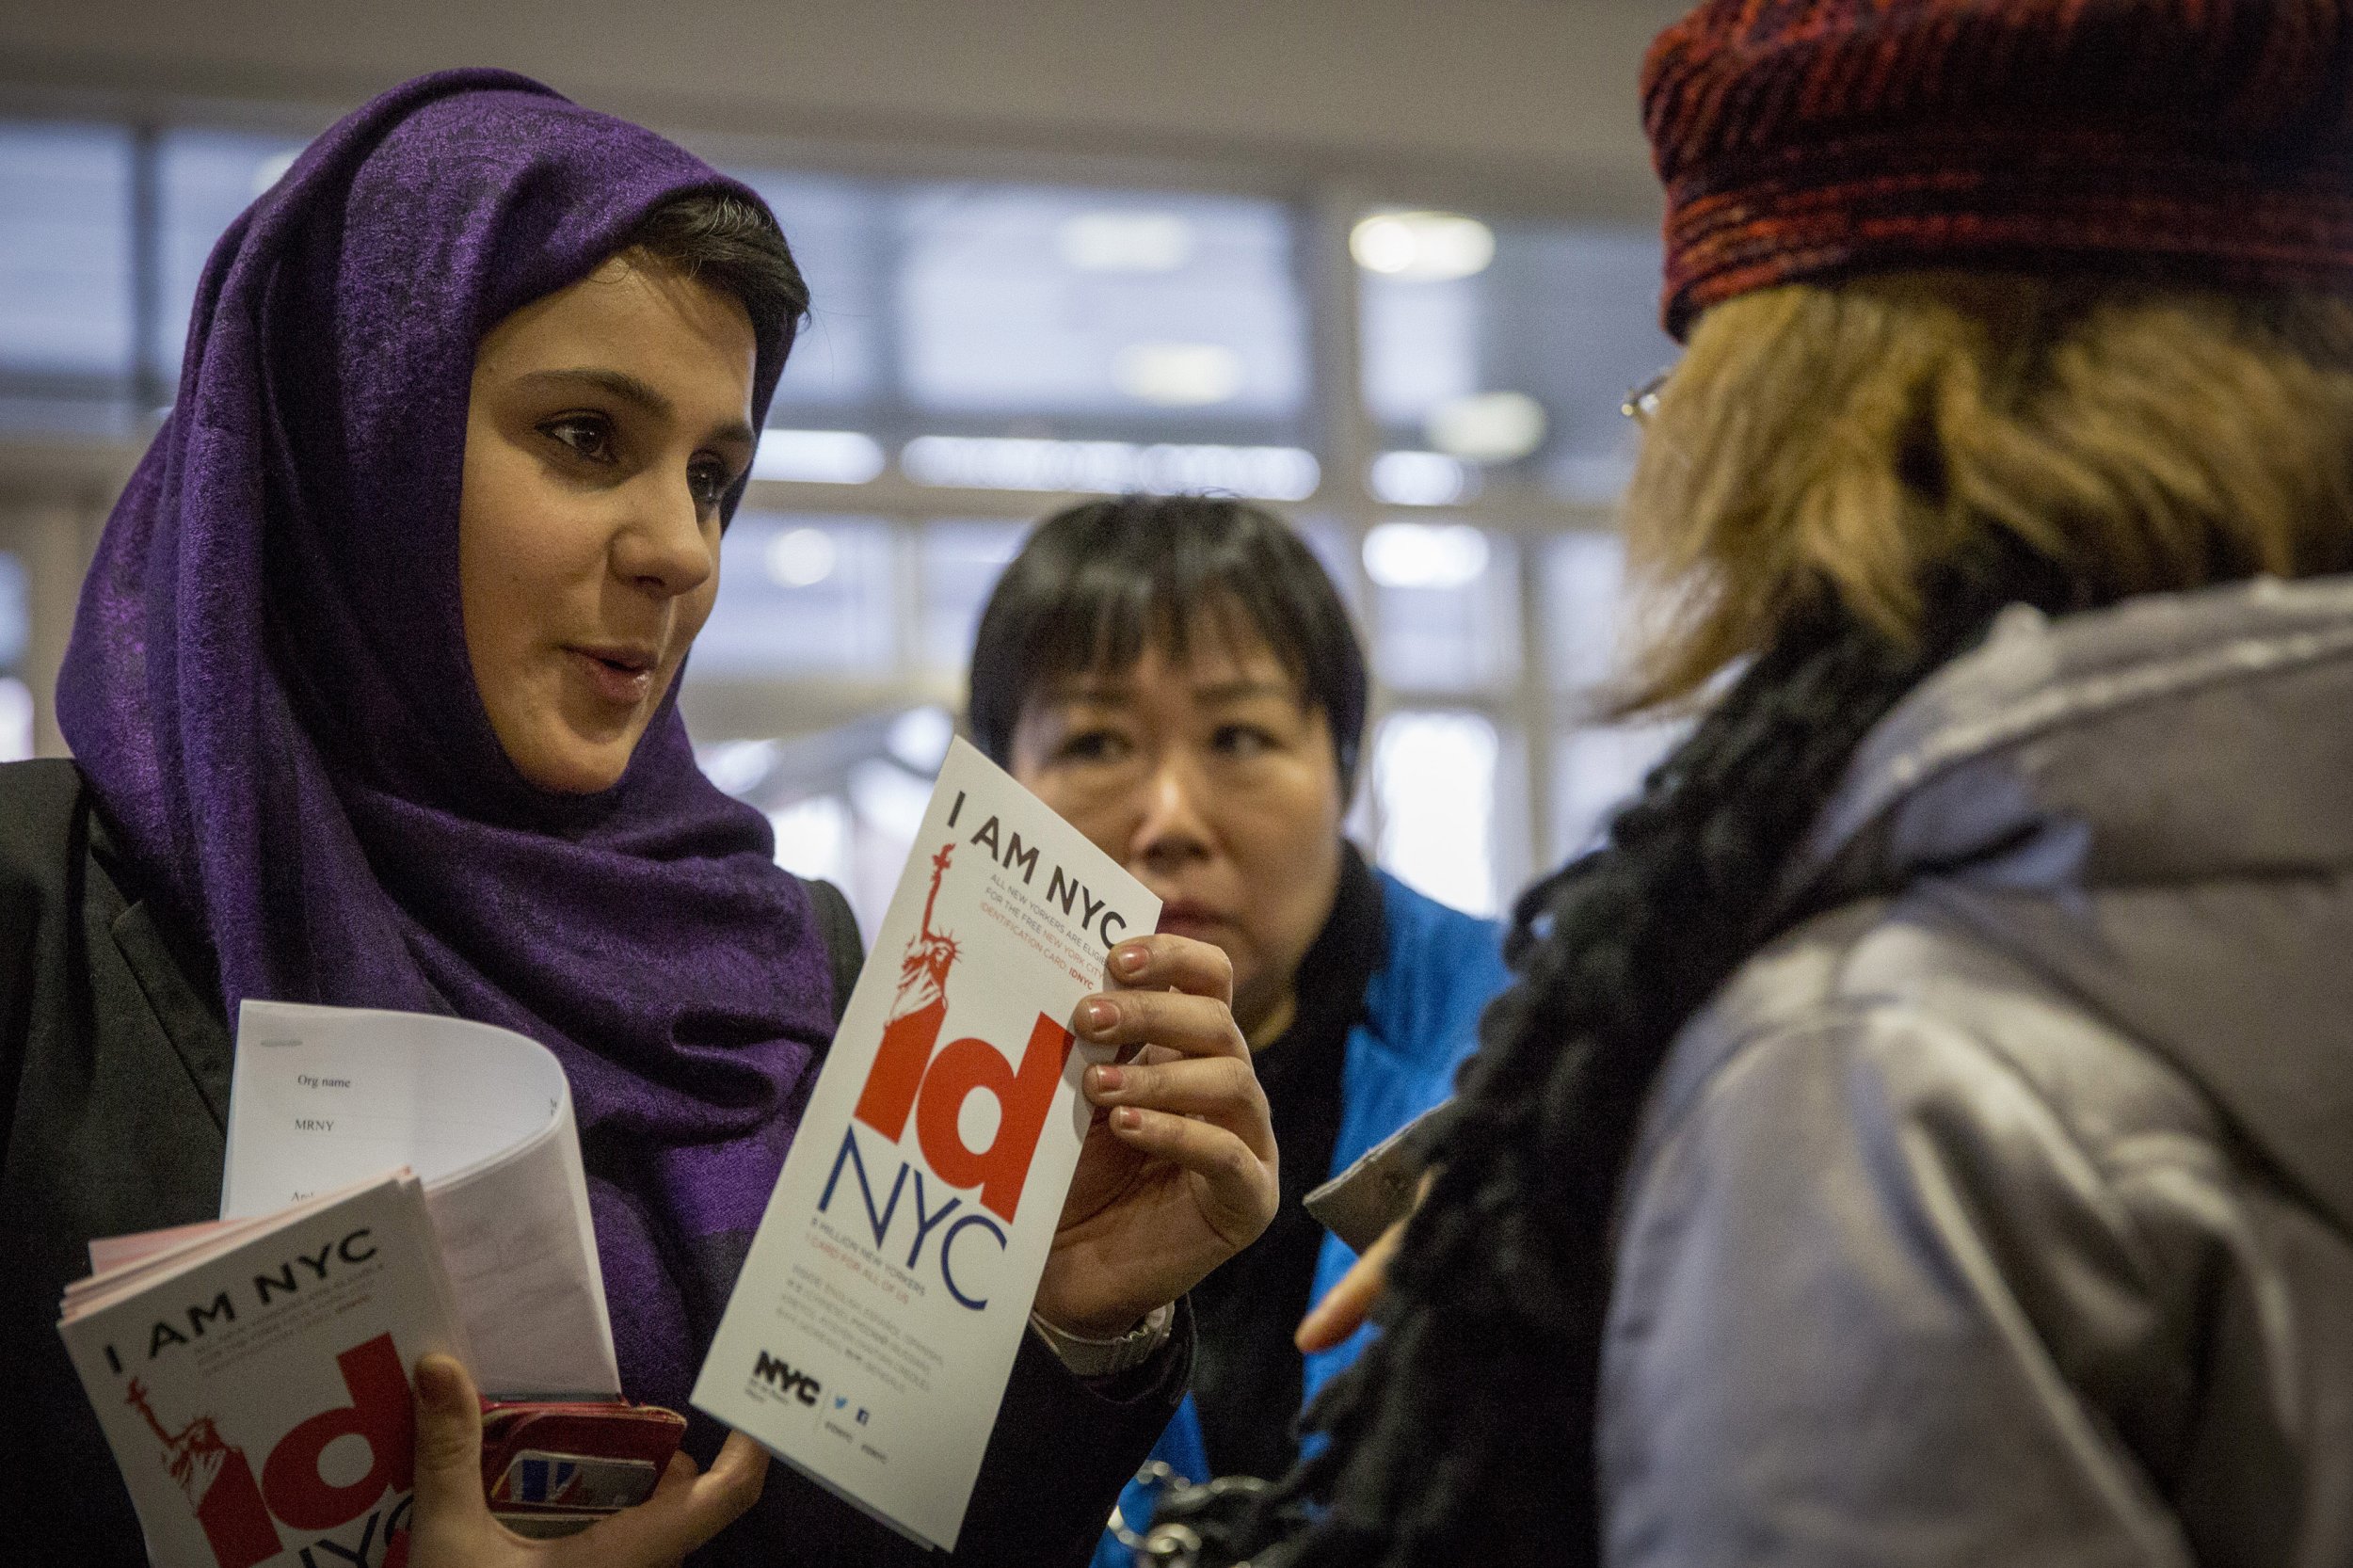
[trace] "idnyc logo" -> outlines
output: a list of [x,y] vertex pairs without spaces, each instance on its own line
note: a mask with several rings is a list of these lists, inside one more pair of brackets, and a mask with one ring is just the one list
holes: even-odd
[[763,1383],[779,1394],[790,1394],[805,1406],[815,1406],[822,1387],[819,1381],[804,1371],[797,1370],[781,1358],[760,1350],[757,1355],[753,1375],[755,1382]]

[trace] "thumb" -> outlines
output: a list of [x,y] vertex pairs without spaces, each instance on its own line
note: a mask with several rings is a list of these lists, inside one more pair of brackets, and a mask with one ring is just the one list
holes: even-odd
[[454,1357],[438,1352],[419,1360],[414,1379],[416,1425],[413,1519],[422,1533],[488,1512],[481,1473],[481,1415],[478,1392],[465,1368]]

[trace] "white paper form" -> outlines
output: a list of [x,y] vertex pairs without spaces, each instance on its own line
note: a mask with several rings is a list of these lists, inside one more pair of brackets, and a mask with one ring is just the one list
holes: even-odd
[[568,1083],[557,1059],[542,1046],[505,1029],[444,1016],[248,1000],[241,1006],[229,1122],[223,1218],[266,1214],[393,1166],[408,1165],[421,1176],[482,1388],[503,1396],[617,1398],[619,1384]]

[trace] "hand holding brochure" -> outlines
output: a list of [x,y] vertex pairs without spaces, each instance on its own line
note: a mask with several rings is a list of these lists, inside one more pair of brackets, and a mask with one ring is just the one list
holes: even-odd
[[392,1531],[406,1522],[413,1453],[413,1414],[407,1369],[429,1351],[466,1352],[420,1184],[406,1169],[257,1220],[200,1227],[202,1234],[120,1253],[114,1267],[69,1288],[59,1330],[131,1491],[153,1561],[167,1568],[253,1568],[265,1563],[380,1562]]
[[622,1403],[568,1084],[553,1055],[519,1033],[444,1016],[247,1001],[240,1011],[221,1220],[91,1242],[94,1275],[68,1288],[59,1325],[163,1568],[273,1568],[380,1560],[408,1507],[413,1443],[408,1370],[430,1349],[458,1352],[491,1394],[525,1397],[493,1409],[486,1436],[486,1489],[509,1527],[543,1535],[580,1528],[650,1491],[684,1422],[672,1413]]
[[1107,1054],[1075,1043],[1064,1024],[1082,997],[1103,987],[1109,948],[1156,928],[1160,900],[968,744],[952,746],[869,962],[850,1001],[693,1395],[696,1405],[747,1432],[812,1478],[921,1542],[953,1548],[1092,1114],[1077,1085],[1085,1063]]

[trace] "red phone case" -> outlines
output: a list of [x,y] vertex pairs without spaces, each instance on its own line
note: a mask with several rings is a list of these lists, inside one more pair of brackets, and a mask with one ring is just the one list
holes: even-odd
[[665,1408],[617,1401],[491,1400],[483,1400],[483,1479],[490,1509],[506,1527],[527,1536],[543,1537],[572,1533],[611,1513],[645,1500],[658,1483],[686,1428],[685,1417]]

